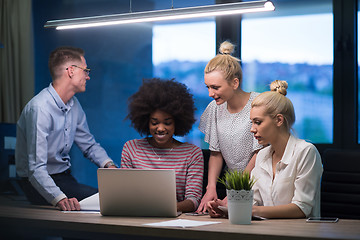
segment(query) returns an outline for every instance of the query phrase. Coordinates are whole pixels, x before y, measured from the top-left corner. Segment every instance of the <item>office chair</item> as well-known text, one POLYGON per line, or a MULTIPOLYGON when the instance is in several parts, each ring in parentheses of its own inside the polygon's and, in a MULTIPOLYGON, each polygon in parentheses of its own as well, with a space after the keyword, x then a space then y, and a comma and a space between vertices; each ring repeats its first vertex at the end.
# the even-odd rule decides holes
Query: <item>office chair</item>
POLYGON ((360 219, 360 150, 350 150, 328 149, 324 151, 322 158, 324 171, 321 184, 321 216, 326 217, 335 217, 349 219, 360 219))

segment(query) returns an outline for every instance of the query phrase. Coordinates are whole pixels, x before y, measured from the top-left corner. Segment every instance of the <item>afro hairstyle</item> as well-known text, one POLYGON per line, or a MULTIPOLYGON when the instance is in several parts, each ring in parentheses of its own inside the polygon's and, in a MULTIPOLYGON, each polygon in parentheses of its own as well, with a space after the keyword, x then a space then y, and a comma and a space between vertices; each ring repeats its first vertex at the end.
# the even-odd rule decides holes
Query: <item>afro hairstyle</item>
POLYGON ((174 135, 179 136, 185 136, 191 129, 196 120, 195 120, 194 115, 195 109, 193 96, 189 91, 185 84, 177 82, 173 79, 169 80, 162 80, 158 78, 154 78, 152 79, 144 79, 142 84, 136 93, 129 97, 128 102, 128 114, 126 118, 131 120, 131 124, 140 135, 150 135, 149 126, 150 116, 155 110, 160 110, 169 114, 174 118, 175 124, 175 130, 174 135))

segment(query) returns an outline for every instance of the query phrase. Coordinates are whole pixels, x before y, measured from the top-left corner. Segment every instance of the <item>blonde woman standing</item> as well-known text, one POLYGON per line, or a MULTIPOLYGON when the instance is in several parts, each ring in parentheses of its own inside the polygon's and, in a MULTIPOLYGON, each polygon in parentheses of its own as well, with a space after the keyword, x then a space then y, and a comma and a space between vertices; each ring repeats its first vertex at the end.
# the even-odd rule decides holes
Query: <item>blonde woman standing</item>
POLYGON ((221 171, 224 159, 228 168, 244 170, 245 169, 250 172, 254 165, 254 161, 256 153, 261 147, 253 137, 250 131, 251 125, 249 114, 252 100, 259 94, 254 92, 246 92, 241 88, 242 80, 242 70, 238 58, 232 56, 235 46, 226 40, 220 45, 219 53, 213 59, 209 61, 204 71, 204 77, 206 86, 209 92, 209 96, 214 99, 207 107, 201 117, 199 128, 205 135, 204 139, 209 145, 210 154, 208 170, 208 184, 206 188, 206 192, 196 212, 206 212, 206 203, 217 198, 216 186, 217 180, 221 171))

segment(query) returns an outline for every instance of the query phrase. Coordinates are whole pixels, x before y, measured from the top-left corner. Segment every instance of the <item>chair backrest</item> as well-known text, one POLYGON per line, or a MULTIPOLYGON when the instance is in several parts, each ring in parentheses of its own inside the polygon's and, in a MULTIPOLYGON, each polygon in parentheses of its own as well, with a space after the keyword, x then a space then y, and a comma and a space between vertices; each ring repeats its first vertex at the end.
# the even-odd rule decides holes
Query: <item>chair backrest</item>
POLYGON ((322 158, 324 170, 321 185, 321 215, 325 217, 335 217, 353 219, 360 219, 360 150, 350 150, 328 149, 324 151, 322 158))

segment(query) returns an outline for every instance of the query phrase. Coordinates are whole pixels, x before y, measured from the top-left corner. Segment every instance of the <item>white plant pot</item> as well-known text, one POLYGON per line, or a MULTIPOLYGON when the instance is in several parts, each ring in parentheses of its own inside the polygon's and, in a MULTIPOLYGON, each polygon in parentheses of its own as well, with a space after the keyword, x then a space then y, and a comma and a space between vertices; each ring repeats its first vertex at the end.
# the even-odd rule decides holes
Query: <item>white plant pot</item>
POLYGON ((253 190, 248 191, 244 190, 226 190, 227 192, 228 210, 228 214, 230 223, 235 224, 251 224, 252 213, 253 197, 253 190))

